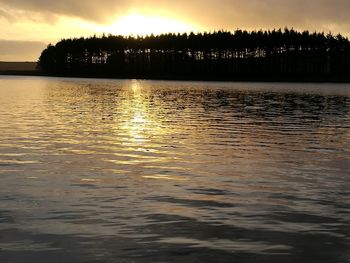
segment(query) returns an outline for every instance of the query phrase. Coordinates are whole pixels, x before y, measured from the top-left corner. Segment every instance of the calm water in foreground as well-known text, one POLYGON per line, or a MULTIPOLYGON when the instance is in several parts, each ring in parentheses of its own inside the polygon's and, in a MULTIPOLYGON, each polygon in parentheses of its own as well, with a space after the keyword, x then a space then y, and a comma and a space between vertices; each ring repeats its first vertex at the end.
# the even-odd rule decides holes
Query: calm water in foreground
POLYGON ((2 76, 0 83, 0 263, 42 262, 59 263, 84 262, 345 262, 350 261, 350 85, 333 84, 221 83, 64 79, 2 76))

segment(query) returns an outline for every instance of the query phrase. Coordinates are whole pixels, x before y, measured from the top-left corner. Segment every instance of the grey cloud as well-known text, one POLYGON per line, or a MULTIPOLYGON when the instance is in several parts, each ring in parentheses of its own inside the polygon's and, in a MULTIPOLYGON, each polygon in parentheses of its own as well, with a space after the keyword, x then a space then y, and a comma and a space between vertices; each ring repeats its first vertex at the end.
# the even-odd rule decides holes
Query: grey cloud
POLYGON ((112 0, 103 0, 99 1, 89 0, 82 1, 76 0, 63 0, 57 1, 37 0, 11 0, 13 1, 0 0, 0 4, 1 4, 9 8, 13 8, 25 11, 31 12, 35 12, 40 14, 47 13, 54 15, 62 15, 80 17, 87 20, 98 21, 98 22, 105 21, 111 16, 117 14, 126 8, 128 2, 122 0, 118 1, 112 0))
POLYGON ((293 26, 303 28, 322 26, 326 24, 336 24, 339 26, 346 24, 350 24, 350 20, 348 14, 348 10, 350 10, 350 1, 346 0, 295 0, 291 1, 283 0, 231 0, 222 0, 215 3, 209 0, 200 3, 201 9, 191 9, 192 12, 195 12, 194 16, 199 17, 209 25, 215 20, 215 25, 225 27, 228 25, 232 27, 250 27, 255 28, 264 27, 293 26))
POLYGON ((4 18, 9 21, 13 21, 15 20, 15 16, 14 16, 8 12, 4 10, 0 9, 0 18, 4 18))
POLYGON ((131 8, 148 8, 154 10, 169 10, 173 13, 188 18, 192 21, 202 25, 209 29, 215 29, 222 28, 233 29, 237 27, 262 28, 283 26, 287 25, 302 28, 307 28, 311 27, 315 29, 318 27, 321 29, 330 24, 335 25, 340 28, 344 28, 350 26, 350 21, 348 17, 348 10, 350 10, 350 0, 236 0, 176 0, 178 1, 170 0, 100 0, 64 0, 48 2, 47 0, 0 0, 0 5, 32 12, 53 14, 58 15, 76 16, 84 19, 101 23, 109 21, 117 15, 127 11, 131 8))

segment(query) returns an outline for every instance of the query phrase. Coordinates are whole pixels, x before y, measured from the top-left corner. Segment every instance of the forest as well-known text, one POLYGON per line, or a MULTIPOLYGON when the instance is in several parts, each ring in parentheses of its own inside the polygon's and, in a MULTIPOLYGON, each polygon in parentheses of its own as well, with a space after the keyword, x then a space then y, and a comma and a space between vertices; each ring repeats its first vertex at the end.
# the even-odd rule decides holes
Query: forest
POLYGON ((320 81, 348 81, 350 77, 350 41, 345 36, 306 31, 300 32, 290 28, 275 30, 246 31, 238 29, 234 32, 222 31, 207 33, 193 33, 153 35, 141 37, 105 35, 86 38, 63 39, 54 45, 49 45, 42 53, 38 62, 38 66, 42 72, 51 75, 132 78, 177 79, 225 80, 320 81))

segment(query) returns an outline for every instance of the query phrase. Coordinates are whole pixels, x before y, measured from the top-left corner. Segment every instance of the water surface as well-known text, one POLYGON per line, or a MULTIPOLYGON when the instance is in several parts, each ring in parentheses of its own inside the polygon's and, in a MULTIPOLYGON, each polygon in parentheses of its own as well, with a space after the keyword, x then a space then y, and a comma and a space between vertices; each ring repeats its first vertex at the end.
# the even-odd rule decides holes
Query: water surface
POLYGON ((350 86, 339 84, 221 83, 70 79, 2 76, 0 83, 0 263, 43 262, 244 262, 350 262, 350 135, 350 86))

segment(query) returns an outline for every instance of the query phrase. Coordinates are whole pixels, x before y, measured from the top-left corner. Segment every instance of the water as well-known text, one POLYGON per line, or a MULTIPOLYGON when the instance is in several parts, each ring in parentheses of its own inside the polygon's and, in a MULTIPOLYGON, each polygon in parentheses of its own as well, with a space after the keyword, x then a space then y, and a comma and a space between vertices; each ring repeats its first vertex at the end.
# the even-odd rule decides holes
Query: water
POLYGON ((158 81, 65 79, 26 77, 0 77, 0 263, 37 262, 243 262, 350 262, 350 135, 350 86, 338 84, 294 84, 167 82, 158 81))

